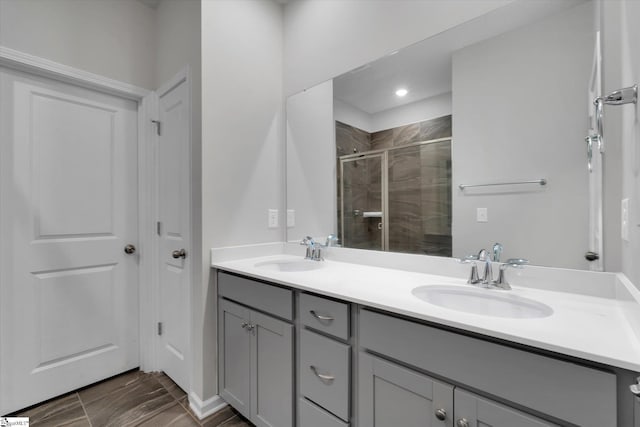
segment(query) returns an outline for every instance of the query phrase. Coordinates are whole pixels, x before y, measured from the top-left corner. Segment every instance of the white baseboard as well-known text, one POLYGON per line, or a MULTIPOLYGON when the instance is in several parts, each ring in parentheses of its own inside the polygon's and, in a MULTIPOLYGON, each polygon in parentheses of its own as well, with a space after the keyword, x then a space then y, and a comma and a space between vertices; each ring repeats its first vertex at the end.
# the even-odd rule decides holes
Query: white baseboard
POLYGON ((189 405, 192 410, 197 417, 201 420, 215 413, 224 408, 227 404, 218 394, 210 398, 205 401, 203 401, 193 392, 188 395, 189 405))

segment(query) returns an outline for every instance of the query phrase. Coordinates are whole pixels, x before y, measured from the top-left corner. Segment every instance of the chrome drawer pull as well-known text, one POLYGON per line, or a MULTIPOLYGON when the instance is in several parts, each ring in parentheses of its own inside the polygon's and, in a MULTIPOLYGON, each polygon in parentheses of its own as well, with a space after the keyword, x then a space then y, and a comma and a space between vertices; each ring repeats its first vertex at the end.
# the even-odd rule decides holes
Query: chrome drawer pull
POLYGON ((310 310, 310 312, 313 316, 319 320, 324 321, 333 321, 334 319, 333 317, 320 315, 315 312, 315 310, 310 310))
POLYGON ((334 376, 319 374, 316 367, 312 365, 311 364, 310 368, 313 373, 319 378, 324 381, 328 381, 329 382, 334 380, 335 378, 334 376))

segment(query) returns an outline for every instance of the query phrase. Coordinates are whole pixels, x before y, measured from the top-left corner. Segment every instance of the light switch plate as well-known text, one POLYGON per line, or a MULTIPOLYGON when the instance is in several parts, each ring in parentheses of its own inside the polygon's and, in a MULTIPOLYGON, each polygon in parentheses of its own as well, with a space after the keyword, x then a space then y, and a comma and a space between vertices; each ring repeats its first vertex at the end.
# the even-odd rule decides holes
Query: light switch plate
POLYGON ((624 198, 621 203, 621 238, 625 241, 630 242, 629 231, 629 198, 624 198))
POLYGON ((295 225, 295 210, 293 209, 287 209, 287 227, 294 227, 295 225))
POLYGON ((477 222, 488 222, 488 209, 486 208, 477 208, 477 222))
POLYGON ((268 209, 268 227, 271 228, 277 228, 278 226, 278 210, 276 209, 268 209))

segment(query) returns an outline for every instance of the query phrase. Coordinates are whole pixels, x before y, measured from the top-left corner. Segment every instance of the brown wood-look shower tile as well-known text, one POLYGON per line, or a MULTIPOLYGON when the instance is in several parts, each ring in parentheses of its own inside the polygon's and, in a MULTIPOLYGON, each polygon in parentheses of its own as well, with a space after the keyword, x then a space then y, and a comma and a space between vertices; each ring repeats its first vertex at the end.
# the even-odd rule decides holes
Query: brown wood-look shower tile
POLYGON ((161 384, 151 375, 142 374, 137 377, 85 405, 85 409, 92 425, 108 427, 113 426, 120 427, 134 425, 152 417, 162 410, 177 402, 161 384))
POLYGON ((172 426, 170 427, 199 427, 200 425, 180 404, 176 403, 159 412, 155 415, 138 424, 134 424, 137 426, 144 427, 172 426))
POLYGON ((82 406, 77 394, 74 392, 48 401, 35 407, 29 408, 14 415, 20 417, 29 417, 30 421, 30 425, 45 425, 44 422, 50 420, 59 420, 56 422, 61 422, 65 420, 73 420, 77 418, 85 416, 82 406))
POLYGON ((414 123, 407 125, 393 128, 393 146, 398 146, 405 145, 410 143, 420 141, 420 123, 414 123))

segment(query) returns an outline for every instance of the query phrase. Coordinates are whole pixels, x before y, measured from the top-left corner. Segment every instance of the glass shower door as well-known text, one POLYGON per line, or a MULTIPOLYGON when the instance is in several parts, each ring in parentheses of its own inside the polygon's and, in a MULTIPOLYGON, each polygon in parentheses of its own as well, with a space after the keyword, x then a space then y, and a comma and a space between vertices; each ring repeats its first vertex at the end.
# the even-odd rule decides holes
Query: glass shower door
POLYGON ((388 251, 452 257, 452 245, 451 222, 452 213, 451 168, 451 141, 447 140, 404 147, 396 147, 388 151, 388 225, 388 251))
POLYGON ((339 207, 340 211, 338 216, 340 233, 343 246, 352 248, 378 250, 386 250, 385 242, 383 205, 385 205, 385 195, 383 191, 383 176, 384 154, 363 155, 356 157, 349 156, 340 159, 340 199, 339 207))

